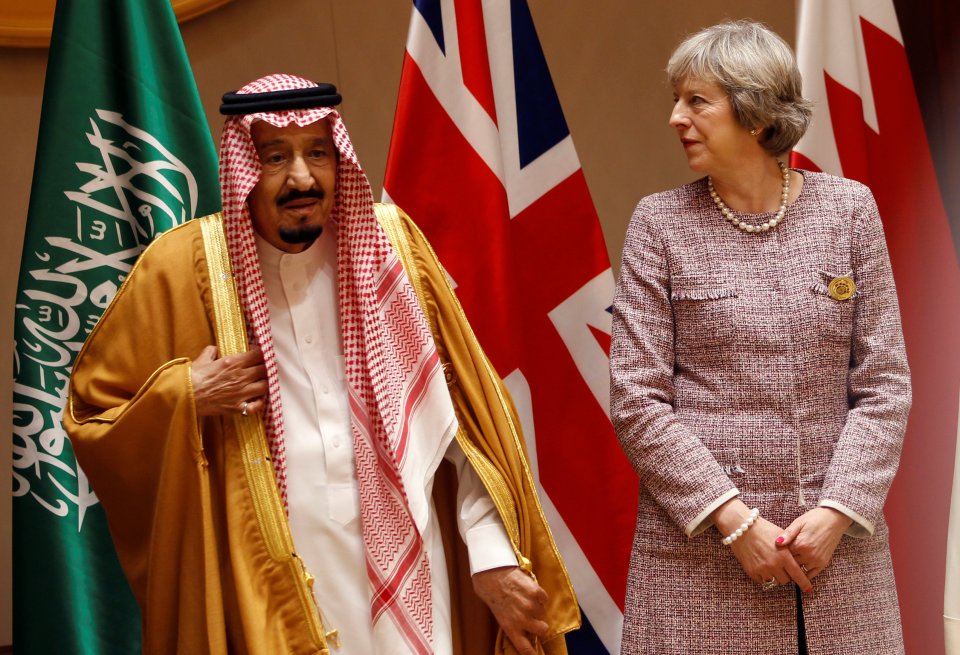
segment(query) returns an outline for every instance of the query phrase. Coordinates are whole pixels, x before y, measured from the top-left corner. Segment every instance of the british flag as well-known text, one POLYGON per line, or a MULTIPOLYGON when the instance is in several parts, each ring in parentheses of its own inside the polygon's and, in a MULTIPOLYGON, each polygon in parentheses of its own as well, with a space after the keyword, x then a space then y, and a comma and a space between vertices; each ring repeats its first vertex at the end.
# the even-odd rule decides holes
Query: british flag
POLYGON ((412 216, 431 241, 453 281, 472 326, 500 375, 505 379, 518 408, 545 511, 576 590, 585 618, 584 629, 567 638, 572 653, 619 652, 626 575, 636 507, 637 479, 615 440, 609 417, 609 352, 614 281, 598 218, 525 0, 415 0, 385 180, 385 195, 412 216))

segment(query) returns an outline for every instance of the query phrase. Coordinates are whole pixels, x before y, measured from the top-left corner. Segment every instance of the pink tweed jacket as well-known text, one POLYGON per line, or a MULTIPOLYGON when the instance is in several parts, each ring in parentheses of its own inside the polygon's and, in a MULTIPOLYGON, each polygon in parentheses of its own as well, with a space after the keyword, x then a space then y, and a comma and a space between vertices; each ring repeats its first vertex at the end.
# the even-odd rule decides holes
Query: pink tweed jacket
MULTIPOLYGON (((611 413, 621 445, 641 478, 641 488, 626 603, 622 653, 667 655, 778 654, 797 653, 796 596, 792 585, 765 592, 749 579, 714 527, 687 535, 695 519, 718 498, 735 488, 745 503, 782 528, 818 503, 831 503, 862 517, 842 540, 829 567, 814 582, 814 592, 802 598, 810 655, 903 653, 898 605, 882 507, 898 465, 911 394, 897 299, 880 218, 871 193, 861 183, 803 170, 804 187, 777 229, 750 235, 725 222, 708 194, 705 180, 644 198, 636 208, 627 236, 615 302, 611 364, 611 413), (835 300, 828 292, 829 281, 842 275, 854 278, 857 293, 848 300, 835 300)), ((755 225, 772 217, 767 214, 740 216, 755 225)))

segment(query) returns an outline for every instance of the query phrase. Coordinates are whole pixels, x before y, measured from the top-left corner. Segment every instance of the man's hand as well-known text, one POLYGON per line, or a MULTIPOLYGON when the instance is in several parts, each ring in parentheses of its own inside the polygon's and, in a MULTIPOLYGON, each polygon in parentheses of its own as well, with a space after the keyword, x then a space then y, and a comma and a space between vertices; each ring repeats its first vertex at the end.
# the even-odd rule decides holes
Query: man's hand
POLYGON ((260 350, 256 348, 246 352, 217 359, 217 349, 213 346, 208 346, 193 360, 191 369, 192 383, 198 416, 216 416, 234 414, 251 414, 261 411, 265 405, 265 396, 268 390, 266 370, 260 350))
POLYGON ((536 650, 534 645, 537 639, 545 636, 549 628, 545 620, 547 594, 532 578, 517 566, 496 568, 476 573, 472 577, 473 587, 478 596, 488 605, 497 621, 520 655, 534 655, 536 650))
POLYGON ((803 514, 790 524, 775 541, 780 548, 789 550, 806 571, 808 578, 813 579, 827 567, 843 535, 852 523, 851 519, 839 511, 825 507, 817 507, 803 514))

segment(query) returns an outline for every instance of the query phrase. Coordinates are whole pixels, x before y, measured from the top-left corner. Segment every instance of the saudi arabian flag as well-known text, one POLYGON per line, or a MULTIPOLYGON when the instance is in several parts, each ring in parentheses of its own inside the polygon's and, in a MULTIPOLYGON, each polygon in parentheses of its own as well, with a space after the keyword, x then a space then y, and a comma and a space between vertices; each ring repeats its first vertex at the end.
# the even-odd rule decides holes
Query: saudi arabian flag
POLYGON ((219 208, 216 155, 170 0, 57 0, 15 315, 13 456, 14 642, 17 655, 132 653, 140 652, 140 614, 117 561, 101 506, 77 464, 61 423, 70 368, 85 338, 116 293, 140 252, 161 232, 219 208))

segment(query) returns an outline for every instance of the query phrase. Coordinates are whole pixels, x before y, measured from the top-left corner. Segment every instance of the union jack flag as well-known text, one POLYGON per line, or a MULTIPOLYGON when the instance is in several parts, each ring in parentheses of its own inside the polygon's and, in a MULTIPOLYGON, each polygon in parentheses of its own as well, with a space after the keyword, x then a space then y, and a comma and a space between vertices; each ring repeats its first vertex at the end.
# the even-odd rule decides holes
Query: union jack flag
POLYGON ((385 195, 411 215, 432 243, 457 289, 458 296, 481 343, 511 392, 518 409, 545 512, 569 572, 585 616, 584 628, 567 639, 571 652, 588 653, 619 652, 626 576, 636 508, 637 479, 616 442, 609 418, 609 352, 614 281, 598 218, 525 0, 415 0, 385 180, 385 195))

